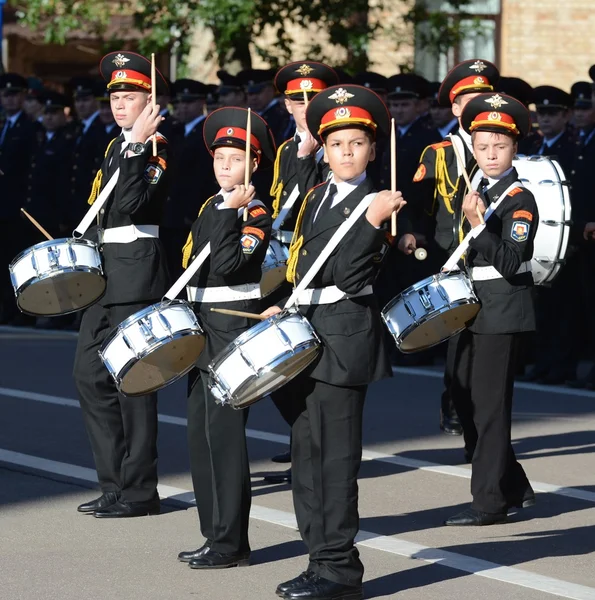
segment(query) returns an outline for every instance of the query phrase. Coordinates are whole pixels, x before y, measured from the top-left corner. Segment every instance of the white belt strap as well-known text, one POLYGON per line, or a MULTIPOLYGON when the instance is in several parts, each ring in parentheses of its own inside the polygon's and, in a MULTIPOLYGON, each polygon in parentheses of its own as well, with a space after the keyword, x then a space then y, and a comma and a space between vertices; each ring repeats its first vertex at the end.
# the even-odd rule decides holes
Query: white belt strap
POLYGON ((79 224, 73 232, 73 238, 82 238, 95 219, 97 215, 106 202, 111 193, 115 187, 120 173, 120 168, 118 168, 89 209, 79 224))
POLYGON ((174 300, 178 295, 187 285, 190 280, 198 271, 210 253, 210 241, 203 248, 198 255, 179 278, 164 295, 165 298, 174 300))
POLYGON ((367 195, 363 198, 347 220, 343 222, 333 235, 318 257, 316 259, 297 287, 293 291, 290 297, 284 307, 286 309, 296 304, 299 297, 316 275, 331 254, 339 244, 343 238, 353 226, 357 220, 367 209, 378 193, 372 193, 367 195))
POLYGON ((186 287, 188 301, 193 302, 209 303, 220 302, 229 302, 238 300, 255 299, 261 298, 260 284, 255 283, 253 284, 245 284, 233 286, 199 288, 192 286, 186 287))
MULTIPOLYGON (((477 226, 476 231, 469 231, 466 236, 443 266, 441 270, 444 271, 452 271, 456 266, 459 260, 468 249, 472 238, 482 232, 485 228, 485 224, 477 226)), ((490 204, 484 215, 484 221, 487 221, 512 190, 517 187, 523 187, 519 181, 516 181, 507 188, 496 202, 490 204)))
POLYGON ((99 241, 104 244, 111 243, 130 243, 142 238, 159 238, 159 226, 153 225, 130 225, 120 227, 105 229, 102 233, 99 241))
MULTIPOLYGON (((485 281, 503 278, 502 274, 492 266, 486 266, 484 267, 472 267, 471 272, 471 279, 474 281, 485 281)), ((515 275, 532 272, 531 261, 526 261, 521 264, 515 275)))
POLYGON ((335 286, 330 286, 322 288, 313 288, 307 289, 301 292, 297 299, 297 305, 312 305, 331 304, 344 299, 359 297, 373 294, 373 290, 372 285, 368 285, 359 292, 355 294, 347 294, 335 286))
POLYGON ((272 231, 275 232, 280 228, 284 221, 287 215, 294 205, 299 196, 299 188, 298 184, 296 184, 280 211, 278 215, 274 221, 272 225, 272 231))

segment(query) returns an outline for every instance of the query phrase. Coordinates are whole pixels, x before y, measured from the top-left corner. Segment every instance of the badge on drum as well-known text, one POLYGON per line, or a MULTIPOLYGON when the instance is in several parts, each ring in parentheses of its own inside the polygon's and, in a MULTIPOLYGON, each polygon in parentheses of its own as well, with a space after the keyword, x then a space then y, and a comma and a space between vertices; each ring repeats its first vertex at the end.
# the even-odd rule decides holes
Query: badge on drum
POLYGON ((523 242, 527 240, 530 227, 528 223, 523 222, 515 221, 512 226, 511 233, 511 238, 518 242, 523 242))
POLYGON ((241 242, 242 250, 244 254, 252 254, 258 245, 260 241, 254 235, 248 234, 244 234, 241 238, 241 242))

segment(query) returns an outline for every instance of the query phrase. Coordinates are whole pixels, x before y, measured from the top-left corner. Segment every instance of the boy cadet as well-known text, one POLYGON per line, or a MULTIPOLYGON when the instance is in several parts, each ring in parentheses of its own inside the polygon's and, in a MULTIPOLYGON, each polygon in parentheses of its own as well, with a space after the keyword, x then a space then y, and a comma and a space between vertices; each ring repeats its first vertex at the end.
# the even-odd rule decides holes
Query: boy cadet
MULTIPOLYGON (((284 598, 356 600, 363 598, 362 584, 363 567, 353 541, 358 530, 358 503, 357 476, 361 460, 362 444, 361 435, 363 406, 368 384, 391 374, 378 307, 372 291, 372 285, 389 242, 383 225, 404 203, 400 192, 385 191, 378 194, 318 273, 312 284, 316 291, 309 289, 296 301, 323 341, 320 359, 287 386, 287 401, 291 403, 293 495, 299 530, 309 550, 309 565, 301 575, 278 586, 275 593, 284 598)), ((301 207, 292 244, 288 278, 297 283, 302 279, 338 227, 348 218, 365 196, 373 191, 373 184, 366 174, 367 163, 374 158, 377 132, 388 133, 390 119, 386 106, 373 91, 359 86, 344 85, 329 88, 318 94, 310 103, 306 113, 308 128, 324 146, 325 159, 333 172, 332 178, 309 192, 301 207)), ((270 315, 280 311, 280 307, 270 307, 263 314, 270 315)))
MULTIPOLYGON (((156 132, 160 123, 159 106, 151 107, 151 63, 144 57, 128 51, 108 53, 101 61, 100 70, 110 92, 110 101, 116 122, 122 129, 121 134, 110 143, 100 170, 94 182, 89 201, 91 205, 119 167, 120 171, 116 185, 99 214, 99 228, 88 236, 102 243, 103 266, 107 284, 105 295, 83 313, 73 373, 103 495, 78 507, 79 512, 91 513, 100 518, 131 517, 160 513, 160 501, 157 492, 157 394, 129 398, 119 394, 111 376, 101 361, 98 352, 110 331, 131 315, 162 298, 168 287, 169 281, 165 252, 159 237, 159 226, 168 192, 167 177, 167 141, 156 132), (151 137, 157 134, 157 156, 153 156, 151 137)), ((167 85, 157 70, 157 88, 167 85)))
POLYGON ((215 176, 222 189, 203 204, 183 251, 184 268, 210 242, 210 255, 190 281, 187 292, 206 335, 206 345, 196 364, 201 375, 194 382, 188 398, 188 439, 192 479, 204 545, 196 550, 180 552, 178 559, 194 569, 212 569, 248 565, 250 554, 248 527, 251 499, 251 489, 245 430, 249 409, 239 410, 217 404, 207 385, 209 362, 243 332, 256 323, 247 318, 210 312, 212 306, 251 312, 259 312, 261 268, 269 242, 271 230, 271 217, 263 203, 256 199, 253 185, 244 186, 245 161, 250 161, 250 175, 259 167, 274 160, 275 146, 271 131, 264 120, 251 112, 250 156, 246 156, 247 120, 249 112, 245 108, 225 107, 210 113, 204 124, 204 142, 212 154, 215 176), (247 221, 243 220, 244 206, 248 213, 247 221))
POLYGON ((531 131, 531 119, 528 109, 513 97, 497 94, 481 94, 468 103, 461 116, 461 127, 472 137, 473 149, 482 176, 478 188, 465 196, 462 207, 464 216, 462 233, 473 233, 465 261, 482 307, 470 326, 461 333, 456 354, 456 366, 452 387, 455 405, 463 426, 466 446, 473 447, 471 490, 473 501, 471 507, 448 519, 444 524, 453 526, 488 525, 505 521, 508 508, 532 506, 535 502, 535 496, 523 469, 517 461, 511 443, 511 412, 516 359, 523 336, 536 328, 532 296, 531 260, 533 253, 533 242, 539 221, 537 206, 532 193, 521 185, 512 162, 518 149, 517 141, 531 131), (483 225, 478 212, 484 214, 489 205, 494 204, 492 216, 483 225))
MULTIPOLYGON (((441 267, 458 243, 458 226, 461 216, 460 210, 465 188, 464 180, 459 170, 453 144, 456 143, 464 160, 467 171, 472 177, 477 167, 472 152, 470 136, 459 128, 455 134, 451 134, 448 140, 428 146, 421 155, 420 164, 414 177, 415 203, 410 202, 409 213, 417 232, 422 234, 428 245, 429 265, 433 274, 441 267)), ((445 77, 440 88, 437 100, 442 105, 451 105, 453 114, 459 121, 465 105, 479 93, 492 91, 499 79, 498 69, 490 62, 479 59, 471 59, 457 64, 445 77)), ((446 434, 461 435, 462 429, 454 407, 449 389, 454 367, 453 361, 458 337, 454 336, 448 343, 444 380, 445 389, 442 395, 440 417, 440 427, 446 434)), ((469 447, 465 449, 467 460, 472 456, 473 448, 469 447)))

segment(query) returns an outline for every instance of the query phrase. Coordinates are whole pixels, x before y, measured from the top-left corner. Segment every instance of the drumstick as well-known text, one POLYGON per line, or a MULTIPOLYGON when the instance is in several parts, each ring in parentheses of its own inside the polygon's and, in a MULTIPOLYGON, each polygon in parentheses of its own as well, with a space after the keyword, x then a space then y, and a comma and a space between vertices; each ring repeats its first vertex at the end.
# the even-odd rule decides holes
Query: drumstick
POLYGON ((214 312, 229 315, 243 317, 251 319, 260 320, 266 320, 268 317, 259 314, 240 311, 230 309, 216 308, 210 308, 210 312, 214 312))
MULTIPOLYGON (((156 74, 155 59, 155 55, 153 52, 151 55, 151 74, 152 108, 155 109, 156 105, 156 74)), ((152 144, 153 156, 157 156, 157 140, 156 135, 152 135, 152 144)))
POLYGON ((24 208, 21 208, 21 210, 25 215, 38 230, 49 240, 53 240, 54 238, 39 224, 37 220, 32 217, 24 208))
MULTIPOLYGON (((460 168, 461 168, 463 177, 470 193, 473 191, 471 182, 469 176, 466 171, 464 162, 456 143, 453 142, 452 146, 455 152, 460 168)), ((476 211, 481 224, 485 223, 484 217, 479 209, 479 206, 477 206, 476 211)))
MULTIPOLYGON (((391 122, 390 151, 391 183, 391 191, 392 193, 396 192, 396 140, 395 119, 392 117, 391 122)), ((397 211, 393 211, 391 218, 391 235, 396 238, 397 232, 397 211)))
MULTIPOLYGON (((250 154, 251 148, 250 144, 251 132, 251 108, 248 108, 247 124, 246 129, 246 160, 245 165, 244 182, 245 188, 247 191, 250 181, 250 154)), ((248 208, 245 206, 243 214, 243 220, 246 221, 248 220, 248 208)))
POLYGON ((303 96, 304 102, 306 109, 307 109, 309 102, 307 92, 304 88, 303 92, 303 96))
POLYGON ((416 259, 422 261, 426 259, 427 257, 427 251, 423 248, 417 248, 415 251, 414 255, 416 259))

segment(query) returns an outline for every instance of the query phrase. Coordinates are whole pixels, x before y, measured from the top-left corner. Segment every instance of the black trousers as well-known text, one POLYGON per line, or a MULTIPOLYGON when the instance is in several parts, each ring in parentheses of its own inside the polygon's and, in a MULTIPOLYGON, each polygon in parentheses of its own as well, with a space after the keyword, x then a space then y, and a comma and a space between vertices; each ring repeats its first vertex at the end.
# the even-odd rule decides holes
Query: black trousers
POLYGON ((309 569, 334 582, 349 585, 361 585, 364 570, 354 540, 359 528, 358 497, 357 479, 362 453, 362 415, 367 386, 339 387, 305 377, 299 377, 285 387, 290 389, 292 408, 292 487, 294 504, 299 530, 309 552, 309 569))
POLYGON ((191 472, 202 536, 209 541, 213 550, 222 553, 234 553, 250 551, 248 535, 249 517, 251 502, 251 486, 245 430, 249 409, 237 410, 216 403, 207 386, 208 373, 201 371, 188 397, 187 410, 188 426, 187 430, 191 472))
POLYGON ((82 318, 75 358, 73 375, 79 395, 83 416, 93 453, 99 481, 103 492, 120 492, 123 500, 131 502, 151 500, 157 493, 157 394, 137 397, 127 397, 118 393, 114 381, 98 355, 98 351, 111 330, 132 314, 146 307, 146 304, 113 305, 109 307, 96 304, 86 310, 82 318))
MULTIPOLYGON (((448 417, 454 417, 457 415, 455 405, 453 399, 452 384, 456 367, 457 354, 457 350, 460 338, 460 333, 448 339, 447 345, 445 367, 443 382, 444 382, 444 388, 441 399, 441 408, 442 414, 448 417)), ((474 449, 467 448, 471 455, 474 449)))
POLYGON ((473 497, 472 508, 489 513, 505 512, 508 505, 522 498, 529 485, 525 472, 517 460, 511 444, 511 418, 516 352, 524 334, 476 334, 464 329, 458 342, 456 368, 452 385, 453 399, 463 427, 466 447, 475 447, 472 464, 471 492, 473 497))

